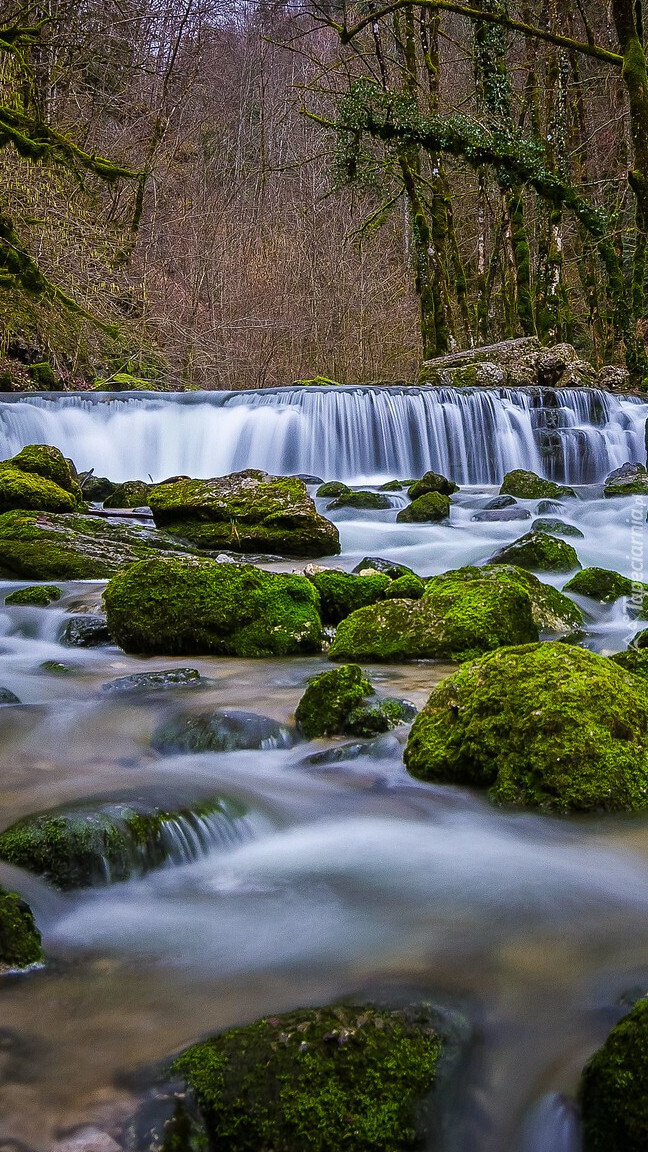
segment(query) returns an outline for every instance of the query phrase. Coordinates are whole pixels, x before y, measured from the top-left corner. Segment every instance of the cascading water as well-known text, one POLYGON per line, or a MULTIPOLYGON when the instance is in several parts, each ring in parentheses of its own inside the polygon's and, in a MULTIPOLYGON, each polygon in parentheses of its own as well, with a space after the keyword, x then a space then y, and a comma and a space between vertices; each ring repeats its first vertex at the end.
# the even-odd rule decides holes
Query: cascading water
POLYGON ((0 403, 0 458, 10 457, 28 443, 54 443, 82 469, 90 469, 117 482, 135 478, 159 480, 180 473, 203 478, 254 466, 275 474, 313 473, 323 478, 367 482, 420 475, 431 467, 464 484, 498 484, 507 471, 521 466, 560 481, 578 484, 595 483, 627 460, 645 460, 644 431, 648 405, 633 397, 620 398, 597 390, 476 390, 359 386, 332 389, 290 388, 258 391, 118 397, 75 395, 17 397, 0 403))

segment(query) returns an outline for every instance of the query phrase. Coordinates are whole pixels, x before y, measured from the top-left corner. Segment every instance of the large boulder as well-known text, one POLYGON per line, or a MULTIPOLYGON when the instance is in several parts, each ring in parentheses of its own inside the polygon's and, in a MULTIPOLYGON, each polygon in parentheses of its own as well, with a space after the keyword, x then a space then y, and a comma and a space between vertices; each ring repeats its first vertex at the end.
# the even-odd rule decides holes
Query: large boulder
POLYGON ((531 600, 526 590, 514 582, 499 583, 487 578, 457 579, 429 585, 422 600, 389 600, 354 612, 339 624, 329 655, 335 661, 350 660, 396 662, 420 659, 465 660, 504 645, 518 644, 538 639, 539 631, 533 619, 531 600))
POLYGON ((14 457, 0 463, 0 513, 16 509, 36 510, 47 512, 76 512, 84 506, 80 487, 73 476, 69 463, 58 449, 45 445, 29 445, 14 457))
POLYGON ((522 499, 540 499, 544 498, 561 500, 561 498, 575 495, 574 490, 570 487, 542 478, 530 470, 516 469, 506 474, 500 489, 500 494, 507 495, 522 499))
POLYGON ((188 551, 190 546, 170 535, 142 525, 109 522, 98 517, 75 514, 64 515, 15 510, 0 515, 0 575, 10 578, 49 580, 102 579, 137 561, 165 553, 188 551))
POLYGON ((375 689, 357 664, 343 666, 320 674, 311 679, 296 709, 296 720, 299 730, 309 739, 322 736, 350 735, 367 737, 386 732, 400 724, 411 721, 417 713, 414 706, 405 701, 392 698, 380 698, 376 696, 375 689))
POLYGON ((529 596, 533 620, 539 632, 544 635, 565 636, 579 630, 583 623, 583 615, 579 607, 569 598, 550 585, 543 583, 533 573, 512 565, 489 565, 482 567, 469 566, 444 573, 428 580, 427 593, 431 595, 442 586, 456 586, 462 582, 473 580, 483 581, 488 580, 496 586, 514 587, 529 596))
POLYGON ((606 478, 604 486, 604 496, 609 498, 619 496, 648 495, 648 470, 639 463, 626 462, 624 465, 610 473, 606 478))
POLYGON ((641 582, 634 582, 630 579, 621 575, 614 571, 597 567, 590 567, 577 572, 564 587, 565 591, 581 595, 596 600, 601 603, 611 603, 622 597, 632 598, 636 594, 639 608, 641 608, 644 594, 648 592, 648 585, 641 582))
POLYGON ((40 934, 36 926, 31 910, 18 894, 6 891, 0 887, 0 971, 8 969, 21 969, 44 960, 40 934))
POLYGON ((614 1027, 603 1045, 590 1060, 584 1069, 580 1093, 583 1128, 583 1152, 645 1152, 648 1144, 648 999, 641 998, 630 1012, 614 1027))
POLYGON ((408 489, 408 495, 411 500, 415 500, 424 495, 434 493, 438 493, 445 496, 449 496, 458 491, 459 487, 455 482, 451 481, 441 474, 431 471, 427 471, 421 479, 412 482, 408 489))
POLYGON ((595 369, 586 361, 582 360, 573 346, 563 343, 544 349, 536 337, 527 337, 450 354, 424 363, 419 378, 419 383, 450 387, 492 388, 511 387, 536 387, 565 388, 598 386, 599 377, 595 369))
POLYGON ((427 781, 487 788, 495 802, 565 812, 641 810, 648 806, 648 693, 642 680, 608 659, 582 649, 556 642, 508 648, 489 654, 455 672, 435 689, 413 726, 405 753, 405 762, 412 775, 427 781))
POLYGON ((229 834, 233 825, 246 814, 239 802, 219 797, 190 807, 171 809, 138 802, 99 804, 95 806, 56 810, 22 819, 0 834, 0 859, 38 875, 61 891, 122 881, 173 861, 177 863, 198 857, 229 834))
POLYGON ((417 497, 407 506, 399 511, 396 518, 399 523, 426 523, 447 520, 450 514, 450 502, 449 497, 438 492, 430 492, 417 497))
POLYGON ((503 547, 490 558, 489 564, 500 564, 511 565, 537 572, 560 573, 570 572, 581 567, 577 554, 574 548, 562 539, 543 532, 530 532, 514 542, 503 547))
POLYGON ((317 511, 304 482, 294 477, 274 477, 259 471, 249 470, 209 480, 185 480, 157 485, 150 489, 148 502, 157 525, 203 549, 216 550, 226 548, 241 552, 264 551, 282 555, 304 557, 338 554, 340 550, 338 529, 317 511))
POLYGON ((329 624, 337 624, 352 612, 362 607, 375 603, 384 598, 392 582, 389 576, 381 574, 363 576, 332 570, 324 570, 307 576, 320 596, 322 622, 329 624))
POLYGON ((114 577, 107 586, 104 596, 109 631, 117 643, 128 652, 174 655, 204 654, 252 657, 281 656, 316 652, 321 649, 321 625, 318 593, 306 578, 296 575, 275 575, 248 565, 220 564, 208 559, 178 556, 142 561, 114 577))
POLYGON ((384 1152, 425 1147, 430 1113, 423 1105, 433 1090, 442 1043, 431 1012, 423 1006, 397 1010, 365 1004, 299 1010, 232 1029, 189 1048, 172 1062, 170 1077, 183 1083, 169 1134, 169 1147, 187 1148, 187 1132, 195 1131, 198 1146, 237 1152, 257 1152, 261 1149, 296 1152, 338 1152, 346 1147, 354 1152, 384 1152))

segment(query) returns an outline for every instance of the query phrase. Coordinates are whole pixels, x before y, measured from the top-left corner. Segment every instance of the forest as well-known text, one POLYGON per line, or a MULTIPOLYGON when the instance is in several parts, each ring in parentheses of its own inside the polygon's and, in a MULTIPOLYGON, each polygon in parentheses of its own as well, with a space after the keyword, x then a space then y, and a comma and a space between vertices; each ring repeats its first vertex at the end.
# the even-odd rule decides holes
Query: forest
POLYGON ((207 389, 260 388, 318 375, 343 382, 415 380, 420 360, 517 336, 537 335, 544 343, 569 342, 595 364, 626 364, 637 387, 648 379, 646 269, 648 242, 648 92, 642 0, 431 0, 341 5, 335 0, 225 4, 218 0, 58 0, 22 5, 3 0, 0 11, 0 351, 8 388, 34 361, 51 363, 60 387, 78 388, 118 374, 207 389))

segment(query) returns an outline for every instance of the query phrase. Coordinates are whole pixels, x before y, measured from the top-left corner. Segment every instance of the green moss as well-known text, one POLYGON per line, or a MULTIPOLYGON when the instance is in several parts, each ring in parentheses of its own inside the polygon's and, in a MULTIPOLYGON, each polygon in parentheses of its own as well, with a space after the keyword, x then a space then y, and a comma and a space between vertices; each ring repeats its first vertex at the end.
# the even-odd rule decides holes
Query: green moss
POLYGON ((511 584, 503 585, 488 579, 461 580, 442 582, 428 590, 422 600, 391 600, 354 612, 339 624, 329 655, 332 660, 356 659, 395 662, 419 659, 465 660, 498 647, 538 639, 538 630, 533 620, 530 596, 524 590, 511 584))
POLYGON ((387 575, 362 576, 327 570, 308 577, 318 592, 321 604, 321 617, 324 623, 336 624, 353 611, 383 599, 392 583, 387 575))
POLYGON ((57 448, 49 445, 34 444, 25 447, 7 463, 24 472, 38 475, 49 481, 78 498, 80 497, 80 488, 71 470, 69 462, 57 448))
POLYGON ((295 575, 275 575, 248 565, 220 564, 210 560, 186 557, 168 557, 139 562, 113 578, 107 587, 104 596, 110 634, 126 651, 171 654, 197 653, 254 657, 291 655, 319 651, 321 647, 321 626, 318 593, 306 578, 295 575))
POLYGON ((175 856, 177 841, 166 833, 181 823, 196 842, 200 843, 201 821, 207 818, 229 825, 244 813, 239 804, 229 800, 217 798, 191 808, 172 810, 138 804, 106 804, 93 809, 63 810, 25 818, 0 834, 0 859, 39 875, 59 890, 67 890, 125 880, 162 865, 175 856))
POLYGON ((423 596, 425 589, 425 584, 419 577, 412 573, 398 577, 391 581, 384 594, 386 599, 409 599, 418 600, 423 596))
POLYGON ((488 580, 498 585, 516 588, 530 597, 533 620, 540 633, 566 634, 578 629, 583 625, 583 614, 574 602, 550 585, 544 584, 532 573, 512 565, 495 565, 482 567, 470 566, 444 573, 429 580, 426 589, 431 594, 443 584, 456 585, 459 581, 474 580, 488 580))
POLYGON ((339 382, 324 376, 319 375, 312 378, 304 379, 300 379, 293 382, 293 386, 310 387, 336 387, 340 386, 339 382))
POLYGON ((399 511, 396 518, 398 522, 410 523, 433 522, 441 521, 449 518, 450 512, 450 502, 449 497, 438 492, 429 492, 415 498, 410 505, 399 511))
POLYGON ((442 495, 449 496, 458 491, 458 485, 444 477, 444 476, 433 471, 427 471, 421 479, 412 482, 408 488, 408 495, 411 501, 429 493, 439 493, 442 495))
POLYGON ((584 1138, 584 1152, 644 1152, 648 1144, 648 1096, 645 1089, 648 1078, 648 999, 640 999, 631 1011, 615 1026, 603 1046, 591 1059, 584 1070, 580 1093, 584 1138))
POLYGON ((648 472, 643 465, 627 463, 620 468, 612 472, 606 479, 604 487, 604 497, 609 498, 635 495, 644 496, 648 494, 648 472))
POLYGON ((116 486, 114 490, 104 501, 104 508, 133 508, 148 505, 149 493, 151 486, 145 482, 135 480, 116 486))
POLYGON ((636 675, 648 678, 648 649, 640 649, 630 648, 625 651, 615 654, 610 658, 618 665, 628 671, 636 675))
POLYGON ((68 514, 39 513, 15 510, 0 516, 0 573, 10 578, 49 580, 101 579, 137 561, 165 552, 182 551, 187 547, 173 537, 140 525, 110 523, 102 518, 68 514))
POLYGON ((327 511, 348 507, 353 508, 372 510, 384 510, 391 507, 391 503, 388 497, 380 495, 379 493, 361 490, 355 491, 349 490, 327 505, 327 511))
POLYGON ((40 389, 48 391, 56 390, 58 386, 58 381, 57 377, 48 360, 29 365, 28 371, 31 378, 39 387, 40 389))
POLYGON ((50 481, 37 475, 26 473, 7 464, 0 464, 0 513, 16 509, 37 510, 47 512, 74 512, 78 510, 79 502, 77 498, 50 481))
POLYGON ((104 392, 145 391, 162 392, 167 390, 163 382, 155 381, 136 376, 128 372, 118 372, 106 379, 97 379, 93 390, 104 392))
POLYGON ((575 526, 567 523, 557 518, 545 518, 541 517, 534 520, 531 526, 531 532, 545 532, 551 534, 562 536, 567 536, 577 538, 584 538, 584 533, 575 526))
POLYGON ((394 479, 385 483, 381 485, 379 490, 388 492, 395 491, 401 491, 405 486, 405 482, 394 479))
POLYGON ((202 548, 216 550, 227 548, 242 552, 267 551, 290 556, 316 556, 337 554, 340 550, 338 529, 332 523, 318 513, 303 481, 295 477, 270 477, 254 469, 211 480, 182 481, 151 487, 148 499, 156 524, 202 548))
POLYGON ((377 698, 373 687, 357 664, 340 667, 320 674, 311 679, 305 692, 299 702, 296 712, 296 719, 299 730, 309 739, 321 736, 350 735, 366 737, 385 732, 398 725, 412 719, 416 711, 413 706, 404 701, 388 698, 377 698))
POLYGON ((173 1062, 171 1074, 182 1077, 200 1112, 210 1148, 226 1148, 230 1152, 338 1152, 346 1147, 356 1152, 392 1152, 425 1146, 425 1113, 421 1105, 433 1088, 441 1043, 425 1011, 398 1011, 364 1006, 301 1010, 231 1030, 189 1049, 173 1062))
POLYGON ((538 572, 562 573, 569 572, 581 567, 576 551, 572 546, 560 539, 542 532, 530 532, 512 543, 503 547, 490 558, 489 564, 506 564, 538 572))
POLYGON ((198 714, 194 712, 179 712, 167 719, 155 729, 151 738, 152 747, 165 754, 177 753, 252 750, 261 750, 292 747, 293 737, 289 729, 277 721, 257 714, 228 709, 228 710, 198 714))
POLYGON ((44 959, 40 934, 35 924, 31 908, 15 893, 7 892, 0 887, 0 968, 20 969, 36 963, 42 963, 44 959))
POLYGON ((606 658, 578 648, 555 642, 502 649, 487 655, 455 672, 433 691, 426 706, 413 725, 405 754, 405 763, 413 776, 430 781, 488 788, 492 799, 499 803, 528 806, 555 811, 640 810, 648 806, 648 695, 644 683, 606 658))
POLYGON ((543 498, 556 499, 575 495, 574 490, 570 487, 558 484, 552 481, 544 479, 531 471, 519 469, 506 474, 500 489, 500 493, 523 499, 539 499, 543 498))
POLYGON ((47 606, 53 601, 59 600, 62 595, 62 590, 55 585, 37 585, 16 590, 5 597, 5 605, 24 605, 47 606))
POLYGON ((349 486, 339 481, 324 482, 317 490, 316 497, 337 497, 351 492, 349 486))
MULTIPOLYGON (((582 569, 564 586, 564 590, 591 598, 603 603, 610 603, 622 597, 632 597, 634 589, 633 581, 613 571, 596 567, 582 569)), ((639 584, 638 589, 648 592, 648 584, 639 584)))

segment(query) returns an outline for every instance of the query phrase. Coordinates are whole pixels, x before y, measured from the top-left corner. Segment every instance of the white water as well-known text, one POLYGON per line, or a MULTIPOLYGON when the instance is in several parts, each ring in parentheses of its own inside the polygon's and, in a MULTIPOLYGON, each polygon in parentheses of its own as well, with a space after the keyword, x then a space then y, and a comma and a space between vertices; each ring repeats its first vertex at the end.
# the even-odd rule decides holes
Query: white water
POLYGON ((331 389, 293 389, 109 398, 92 395, 33 396, 0 402, 0 459, 9 457, 30 442, 56 444, 82 470, 90 469, 117 482, 135 478, 159 480, 178 473, 204 478, 254 466, 275 474, 310 473, 324 478, 369 482, 415 477, 432 467, 461 483, 497 483, 512 468, 525 467, 553 478, 575 484, 595 483, 627 460, 645 460, 644 430, 648 405, 632 397, 619 398, 593 389, 534 391, 358 387, 331 389))

